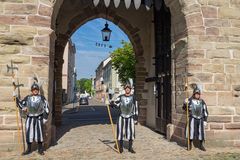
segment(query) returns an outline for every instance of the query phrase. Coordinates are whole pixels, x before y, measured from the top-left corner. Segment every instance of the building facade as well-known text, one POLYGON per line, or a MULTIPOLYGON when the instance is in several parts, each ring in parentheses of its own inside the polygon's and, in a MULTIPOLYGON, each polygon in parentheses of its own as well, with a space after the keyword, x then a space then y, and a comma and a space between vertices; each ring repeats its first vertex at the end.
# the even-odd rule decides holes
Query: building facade
POLYGON ((76 51, 74 43, 70 40, 69 41, 66 45, 64 52, 63 59, 64 60, 62 72, 62 90, 63 88, 62 95, 62 102, 64 103, 68 103, 72 102, 75 98, 75 90, 76 74, 75 61, 75 57, 76 51))
POLYGON ((119 80, 119 75, 118 75, 116 70, 113 68, 111 58, 112 57, 108 57, 104 62, 105 62, 103 68, 103 81, 105 86, 108 93, 109 99, 115 98, 121 94, 122 92, 123 94, 123 87, 120 81, 119 80))
POLYGON ((105 95, 104 93, 103 78, 103 60, 98 66, 95 72, 96 74, 96 78, 94 80, 96 81, 94 82, 95 84, 94 88, 95 92, 95 96, 99 101, 104 102, 105 95))
MULTIPOLYGON (((184 127, 186 123, 186 115, 181 108, 184 98, 192 93, 191 84, 197 83, 202 86, 203 97, 208 105, 209 113, 208 125, 206 131, 206 146, 231 146, 236 147, 240 145, 240 95, 239 91, 240 81, 240 5, 239 0, 160 0, 151 7, 143 3, 137 10, 133 3, 127 7, 122 0, 117 8, 113 0, 108 7, 108 19, 120 27, 128 36, 133 45, 137 61, 136 68, 136 79, 135 92, 140 105, 139 109, 139 119, 141 123, 156 129, 169 138, 180 143, 185 143, 184 134, 184 127), (187 81, 188 90, 184 90, 187 81)), ((14 72, 24 86, 21 90, 22 95, 28 94, 33 75, 39 75, 43 86, 44 95, 48 98, 53 115, 48 123, 46 128, 47 138, 46 145, 54 139, 54 128, 61 125, 62 111, 62 70, 64 49, 71 35, 82 25, 88 21, 97 18, 106 18, 106 6, 102 0, 96 7, 92 1, 80 0, 38 0, 34 1, 12 0, 0 1, 0 96, 0 149, 16 144, 15 105, 11 98, 12 92, 11 73, 6 66, 12 63, 14 67, 19 67, 14 72)))

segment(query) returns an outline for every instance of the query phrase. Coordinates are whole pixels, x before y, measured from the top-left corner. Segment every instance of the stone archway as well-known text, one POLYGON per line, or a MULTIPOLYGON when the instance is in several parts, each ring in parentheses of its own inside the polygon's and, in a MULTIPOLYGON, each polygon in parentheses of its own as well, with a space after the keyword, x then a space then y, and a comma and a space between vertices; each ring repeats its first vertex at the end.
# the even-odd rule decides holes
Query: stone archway
MULTIPOLYGON (((59 126, 61 123, 61 116, 62 112, 61 110, 62 104, 61 99, 62 95, 60 94, 62 89, 62 82, 61 84, 62 74, 63 54, 64 48, 67 42, 70 37, 80 26, 89 21, 96 18, 106 18, 106 12, 104 7, 94 7, 89 4, 82 8, 82 12, 78 13, 74 18, 73 16, 68 23, 59 20, 57 23, 60 26, 66 25, 68 29, 63 32, 62 33, 61 28, 56 27, 55 33, 56 35, 55 45, 50 46, 55 49, 55 60, 54 58, 55 70, 54 76, 55 75, 54 81, 56 82, 56 89, 54 104, 55 102, 54 115, 54 120, 56 125, 59 126)), ((147 74, 144 62, 145 62, 145 58, 143 56, 144 51, 141 40, 141 36, 139 34, 139 28, 135 27, 124 18, 117 14, 117 12, 112 9, 108 9, 108 19, 117 25, 128 35, 130 40, 133 45, 136 57, 137 62, 136 67, 136 89, 137 97, 141 105, 143 106, 147 104, 147 100, 143 98, 142 93, 147 91, 144 87, 144 82, 146 74, 147 74)), ((140 108, 140 116, 139 121, 143 124, 145 123, 146 109, 144 108, 140 108)))

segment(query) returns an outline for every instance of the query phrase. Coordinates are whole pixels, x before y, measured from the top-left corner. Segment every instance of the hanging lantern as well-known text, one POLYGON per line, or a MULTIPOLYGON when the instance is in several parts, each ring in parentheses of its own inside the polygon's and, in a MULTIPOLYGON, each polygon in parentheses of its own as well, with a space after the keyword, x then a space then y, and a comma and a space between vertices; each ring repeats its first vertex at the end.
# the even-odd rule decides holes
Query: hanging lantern
POLYGON ((108 27, 108 23, 106 22, 105 26, 106 27, 101 30, 102 32, 102 37, 103 41, 109 41, 110 40, 111 32, 112 32, 108 27))

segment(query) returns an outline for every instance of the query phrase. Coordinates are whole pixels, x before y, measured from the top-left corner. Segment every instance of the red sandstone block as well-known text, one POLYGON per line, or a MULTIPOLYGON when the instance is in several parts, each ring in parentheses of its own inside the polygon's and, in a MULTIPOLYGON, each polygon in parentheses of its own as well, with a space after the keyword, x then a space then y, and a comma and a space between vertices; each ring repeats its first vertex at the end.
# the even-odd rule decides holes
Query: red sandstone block
POLYGON ((217 123, 224 122, 231 122, 232 116, 216 116, 210 115, 208 119, 208 122, 219 122, 217 123))
POLYGON ((203 100, 204 99, 208 106, 212 105, 216 105, 216 95, 217 97, 216 92, 203 92, 202 95, 203 100))
POLYGON ((47 16, 50 17, 52 13, 52 8, 48 6, 40 4, 39 9, 39 15, 47 16))
POLYGON ((214 137, 212 137, 213 139, 224 140, 239 140, 240 138, 240 130, 217 130, 215 131, 214 132, 214 137))
POLYGON ((183 128, 175 127, 173 133, 173 135, 180 137, 183 137, 184 135, 184 133, 183 128))
POLYGON ((219 28, 213 27, 209 28, 206 28, 206 34, 209 35, 219 35, 219 28))
POLYGON ((203 21, 202 14, 198 13, 194 14, 193 14, 186 16, 187 27, 188 26, 194 27, 203 26, 203 21))
POLYGON ((228 140, 220 139, 216 139, 208 140, 208 139, 204 142, 206 143, 206 147, 217 147, 215 146, 220 147, 233 147, 234 146, 234 142, 236 141, 232 140, 228 140))
POLYGON ((171 141, 174 141, 178 143, 179 144, 186 146, 187 145, 187 141, 186 138, 179 137, 175 135, 174 134, 171 138, 171 141))
POLYGON ((16 116, 14 116, 10 115, 12 116, 8 115, 10 116, 6 115, 5 118, 5 125, 16 125, 17 120, 16 122, 16 116))
POLYGON ((202 11, 204 19, 205 18, 217 18, 217 7, 202 7, 202 11))
MULTIPOLYGON (((0 130, 17 130, 17 125, 0 125, 0 130)), ((20 124, 19 127, 20 129, 20 124)))
MULTIPOLYGON (((50 40, 49 36, 40 36, 36 37, 35 35, 34 40, 34 42, 35 46, 40 47, 44 47, 48 48, 50 44, 50 40)), ((46 53, 47 55, 50 53, 46 53)))
POLYGON ((176 126, 181 128, 185 128, 186 125, 186 121, 182 122, 176 120, 172 120, 172 124, 176 126))
MULTIPOLYGON (((226 129, 240 129, 240 122, 238 123, 228 123, 224 124, 226 129)), ((239 132, 240 134, 240 131, 239 132)))
POLYGON ((49 63, 49 57, 32 57, 32 64, 37 65, 48 65, 49 63))
POLYGON ((3 124, 3 116, 0 116, 0 125, 3 124))
POLYGON ((234 140, 234 146, 239 147, 240 147, 240 140, 236 140, 235 142, 234 140))
POLYGON ((27 24, 27 21, 26 16, 19 16, 5 15, 0 15, 0 24, 15 24, 19 25, 23 24, 27 24))
MULTIPOLYGON (((20 132, 15 131, 13 135, 13 141, 14 143, 18 143, 19 141, 22 142, 22 132, 20 129, 20 132)), ((24 133, 25 133, 25 132, 24 131, 24 133)))
MULTIPOLYGON (((205 35, 205 28, 201 26, 199 27, 194 27, 188 28, 188 34, 191 35, 205 35)), ((195 48, 198 49, 200 48, 195 48)), ((200 49, 202 49, 201 47, 200 49)))
POLYGON ((49 17, 45 17, 41 16, 30 15, 29 17, 28 15, 28 21, 30 25, 39 26, 45 27, 49 27, 51 22, 51 19, 49 17))
POLYGON ((0 133, 0 144, 5 143, 13 143, 13 131, 1 130, 0 133))
POLYGON ((214 124, 210 124, 210 128, 211 130, 218 129, 223 129, 223 124, 215 123, 214 124))
POLYGON ((234 122, 240 122, 240 116, 234 116, 233 119, 234 122))
POLYGON ((208 130, 209 131, 205 131, 207 139, 210 139, 214 137, 214 131, 208 130))
POLYGON ((204 58, 204 50, 199 50, 195 49, 197 50, 189 50, 188 53, 188 57, 193 58, 204 58))
POLYGON ((5 6, 5 14, 20 14, 18 15, 22 14, 20 15, 25 14, 36 14, 37 12, 37 10, 38 6, 34 4, 35 5, 31 4, 17 4, 9 3, 8 5, 8 2, 5 6))
POLYGON ((229 21, 230 20, 224 19, 216 19, 218 18, 214 19, 210 18, 212 19, 204 19, 204 25, 207 27, 231 27, 231 25, 229 21))

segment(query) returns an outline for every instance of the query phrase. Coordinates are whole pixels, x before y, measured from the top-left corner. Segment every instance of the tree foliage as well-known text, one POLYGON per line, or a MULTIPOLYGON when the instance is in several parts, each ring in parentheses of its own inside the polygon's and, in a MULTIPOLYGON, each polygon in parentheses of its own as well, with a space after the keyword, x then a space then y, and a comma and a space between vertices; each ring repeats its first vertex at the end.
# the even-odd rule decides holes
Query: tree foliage
POLYGON ((132 44, 129 42, 122 41, 122 47, 118 48, 117 49, 113 51, 111 55, 113 68, 116 70, 119 75, 119 78, 122 83, 126 83, 129 78, 135 79, 135 66, 136 62, 135 55, 134 53, 132 44))
POLYGON ((92 83, 91 79, 83 78, 79 80, 77 80, 77 89, 81 92, 79 93, 84 93, 86 90, 87 93, 91 93, 92 91, 92 83))

